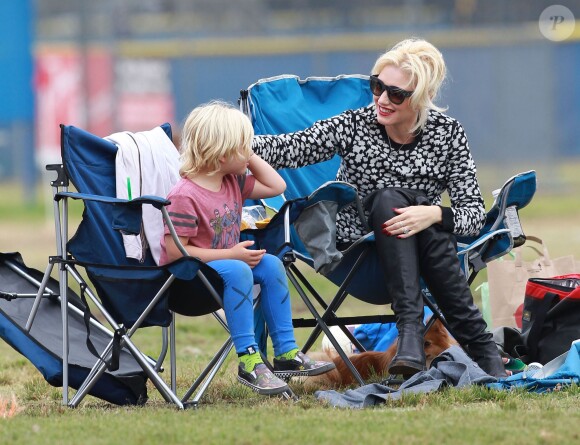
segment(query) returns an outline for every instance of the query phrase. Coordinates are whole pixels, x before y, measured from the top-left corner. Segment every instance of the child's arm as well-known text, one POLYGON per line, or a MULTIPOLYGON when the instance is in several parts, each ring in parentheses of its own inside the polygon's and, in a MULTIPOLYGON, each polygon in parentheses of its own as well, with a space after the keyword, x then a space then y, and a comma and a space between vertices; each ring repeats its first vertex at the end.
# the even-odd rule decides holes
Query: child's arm
MULTIPOLYGON (((252 250, 247 248, 254 244, 252 240, 243 241, 228 249, 211 249, 198 247, 188 244, 188 237, 179 237, 179 239, 186 250, 191 256, 196 257, 205 262, 223 259, 235 259, 243 261, 251 267, 255 267, 259 263, 266 251, 264 250, 252 250)), ((165 235, 165 243, 166 251, 169 263, 183 256, 170 235, 165 235)))
POLYGON ((256 181, 253 189, 249 196, 252 199, 260 199, 280 195, 286 188, 286 184, 282 177, 267 163, 256 154, 252 154, 248 163, 248 168, 254 177, 256 181))

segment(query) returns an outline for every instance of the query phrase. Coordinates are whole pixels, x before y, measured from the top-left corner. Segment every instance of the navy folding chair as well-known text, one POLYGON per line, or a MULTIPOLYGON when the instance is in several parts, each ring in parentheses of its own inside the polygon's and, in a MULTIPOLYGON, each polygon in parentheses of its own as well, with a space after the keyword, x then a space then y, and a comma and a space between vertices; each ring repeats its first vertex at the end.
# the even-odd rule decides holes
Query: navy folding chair
MULTIPOLYGON (((287 183, 287 189, 283 196, 263 201, 277 213, 270 224, 274 227, 250 233, 261 243, 261 247, 279 255, 284 261, 289 279, 313 316, 310 320, 294 320, 295 327, 315 327, 304 347, 307 351, 323 331, 360 384, 364 383, 327 327, 337 324, 359 350, 365 350, 344 325, 349 324, 375 322, 394 322, 394 316, 338 317, 336 313, 348 295, 371 304, 389 304, 384 293, 383 274, 380 270, 373 232, 369 232, 343 252, 337 251, 333 236, 333 217, 344 205, 357 205, 362 219, 362 207, 354 187, 336 180, 340 159, 337 154, 332 160, 296 169, 283 169, 278 171, 287 183), (339 288, 331 299, 324 299, 295 264, 296 257, 322 273, 339 288), (322 308, 322 314, 316 309, 315 302, 322 308), (311 227, 301 231, 299 225, 311 227), (309 233, 306 238, 298 232, 309 233)), ((303 79, 290 74, 260 80, 241 92, 240 106, 251 118, 256 135, 288 133, 306 128, 318 120, 328 118, 347 110, 366 106, 372 102, 372 94, 368 86, 368 76, 346 75, 335 77, 311 77, 303 79)), ((531 171, 516 176, 506 183, 487 217, 485 228, 477 237, 460 239, 459 252, 466 275, 470 283, 487 262, 506 253, 513 247, 512 232, 506 227, 505 214, 507 207, 522 208, 530 201, 535 191, 535 172, 531 171)), ((424 288, 424 303, 434 311, 431 323, 439 318, 446 324, 440 312, 431 300, 429 292, 424 288)))
MULTIPOLYGON (((27 358, 38 370, 49 384, 58 387, 63 385, 62 336, 61 304, 59 298, 59 283, 51 277, 44 281, 42 272, 26 266, 19 253, 0 253, 0 336, 17 351, 27 358), (37 298, 40 288, 43 289, 41 297, 37 298)), ((104 349, 112 336, 95 317, 85 317, 81 300, 75 292, 69 289, 68 294, 68 324, 69 336, 68 377, 70 386, 78 388, 87 377, 95 361, 95 357, 87 347, 87 337, 96 349, 104 349)), ((119 368, 113 371, 106 371, 90 390, 91 395, 118 405, 132 405, 144 403, 147 398, 146 376, 140 366, 124 348, 119 355, 119 368)))
MULTIPOLYGON (((180 408, 190 404, 197 404, 232 348, 232 343, 225 320, 215 311, 222 307, 221 294, 224 285, 219 275, 204 263, 187 255, 174 231, 165 206, 170 203, 164 197, 142 196, 130 200, 116 198, 115 169, 116 144, 75 127, 62 125, 62 164, 46 166, 57 173, 57 179, 51 182, 53 189, 57 255, 52 257, 45 273, 45 278, 49 276, 54 265, 59 265, 59 296, 62 310, 63 404, 76 407, 106 373, 117 368, 120 353, 130 354, 164 399, 180 408), (174 312, 192 316, 212 314, 225 329, 228 334, 224 344, 182 398, 178 397, 176 391, 176 369, 174 312), (69 276, 78 283, 85 318, 89 312, 88 298, 106 321, 109 334, 109 342, 99 346, 87 343, 95 356, 94 365, 80 385, 69 380, 69 303, 70 297, 69 276), (142 212, 145 205, 153 206, 169 227, 177 245, 181 246, 184 257, 165 266, 157 266, 148 248, 142 260, 127 258, 121 234, 140 234, 142 225, 142 212), (155 360, 143 353, 131 338, 138 329, 148 326, 162 327, 159 358, 155 360), (84 208, 82 220, 73 237, 68 239, 69 203, 70 199, 83 200, 84 208), (168 385, 160 375, 168 349, 170 353, 171 381, 168 385), (69 385, 78 389, 73 398, 69 400, 69 385), (79 268, 85 269, 89 282, 78 272, 79 268), (76 188, 76 192, 69 191, 70 182, 76 188)), ((171 129, 168 123, 160 126, 171 139, 171 129)), ((45 293, 42 285, 38 292, 39 298, 45 293)))

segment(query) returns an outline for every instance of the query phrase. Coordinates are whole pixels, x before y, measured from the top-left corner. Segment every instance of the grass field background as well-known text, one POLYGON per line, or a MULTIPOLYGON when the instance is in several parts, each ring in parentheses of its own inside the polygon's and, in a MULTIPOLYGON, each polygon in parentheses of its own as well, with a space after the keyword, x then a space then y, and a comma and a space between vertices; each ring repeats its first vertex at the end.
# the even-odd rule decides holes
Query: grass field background
MULTIPOLYGON (((579 389, 575 387, 549 394, 539 395, 516 391, 512 393, 491 391, 475 387, 464 390, 449 389, 436 394, 411 396, 378 408, 361 411, 335 410, 320 404, 311 393, 298 385, 293 386, 300 399, 297 403, 259 397, 235 382, 235 360, 230 356, 228 364, 212 385, 201 409, 178 412, 164 403, 152 387, 146 407, 119 408, 90 397, 77 409, 62 408, 60 388, 51 388, 28 361, 0 340, 0 443, 13 444, 46 443, 70 444, 141 443, 183 443, 294 444, 298 442, 346 444, 356 443, 457 444, 491 444, 508 442, 512 444, 550 444, 577 443, 580 439, 579 389), (11 415, 3 418, 13 405, 12 396, 17 410, 11 415)), ((538 169, 538 191, 532 203, 520 213, 524 231, 544 239, 552 257, 574 254, 580 261, 580 174, 580 162, 573 161, 538 169)), ((1 252, 20 251, 28 266, 44 270, 48 256, 54 254, 54 230, 50 211, 44 208, 46 190, 40 185, 38 202, 23 204, 23 191, 15 184, 0 184, 0 248, 1 252)), ((193 318, 178 317, 178 387, 183 391, 225 338, 210 317, 193 318)), ((480 178, 487 204, 491 205, 491 191, 501 185, 512 172, 505 166, 488 166, 480 170, 480 178)), ((156 353, 158 330, 146 329, 135 338, 141 348, 152 355, 156 353)), ((349 313, 365 313, 369 307, 352 300, 344 310, 349 313)), ((306 312, 304 308, 294 296, 293 307, 295 315, 306 312)), ((304 341, 306 330, 296 330, 299 343, 304 341)), ((82 207, 74 205, 72 211, 78 220, 82 207)), ((383 307, 372 307, 373 312, 385 311, 383 307)), ((321 278, 316 285, 325 288, 321 278)), ((478 282, 486 280, 483 272, 478 282)))

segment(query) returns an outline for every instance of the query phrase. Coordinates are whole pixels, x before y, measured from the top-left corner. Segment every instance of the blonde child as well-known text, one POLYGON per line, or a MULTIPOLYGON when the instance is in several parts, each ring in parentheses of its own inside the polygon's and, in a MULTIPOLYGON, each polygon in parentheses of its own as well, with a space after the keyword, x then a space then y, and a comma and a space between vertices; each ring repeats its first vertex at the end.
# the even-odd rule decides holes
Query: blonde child
MULTIPOLYGON (((168 209, 180 240, 189 254, 202 260, 219 273, 224 282, 223 302, 227 321, 239 359, 238 380, 260 394, 271 395, 288 391, 288 386, 279 377, 319 375, 335 368, 333 363, 312 360, 299 350, 294 337, 289 292, 284 267, 279 259, 263 250, 250 249, 254 241, 239 241, 242 204, 246 198, 257 199, 278 195, 285 190, 285 183, 275 170, 251 150, 253 131, 250 121, 243 113, 226 103, 215 101, 194 109, 187 118, 182 135, 180 179, 168 196, 171 203, 168 209), (259 284, 261 288, 260 302, 274 348, 273 373, 263 362, 255 339, 253 311, 253 284, 259 284)), ((172 261, 182 256, 166 228, 161 243, 162 250, 161 264, 172 261)))

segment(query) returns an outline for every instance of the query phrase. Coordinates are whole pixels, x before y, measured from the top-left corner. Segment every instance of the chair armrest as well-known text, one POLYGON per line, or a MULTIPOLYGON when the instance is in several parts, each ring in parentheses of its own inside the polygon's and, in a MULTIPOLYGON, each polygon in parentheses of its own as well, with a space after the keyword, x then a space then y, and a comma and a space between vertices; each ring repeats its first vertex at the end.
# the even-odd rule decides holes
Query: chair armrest
POLYGON ((144 204, 149 204, 160 210, 161 208, 170 204, 170 201, 164 198, 148 195, 143 196, 130 200, 104 196, 72 192, 60 192, 54 195, 54 199, 58 201, 64 198, 69 198, 77 200, 90 201, 133 207, 136 206, 141 206, 144 204))
POLYGON ((90 202, 94 203, 107 204, 111 206, 112 228, 126 235, 136 235, 140 233, 142 224, 142 210, 143 204, 149 204, 163 212, 170 201, 166 199, 155 196, 146 195, 130 200, 98 195, 70 192, 60 192, 54 195, 55 202, 64 199, 84 200, 85 206, 90 202))
POLYGON ((354 202, 357 196, 357 190, 355 187, 348 183, 340 181, 328 181, 319 187, 308 196, 309 206, 320 201, 332 201, 337 203, 339 208, 340 209, 354 202))
POLYGON ((497 236, 510 233, 510 229, 505 228, 489 232, 470 243, 466 243, 467 240, 465 239, 458 243, 459 248, 457 254, 462 255, 466 254, 476 249, 488 241, 492 238, 497 236))
POLYGON ((532 170, 531 171, 523 172, 513 176, 506 181, 499 191, 492 207, 487 214, 485 226, 490 231, 503 227, 503 222, 506 215, 506 209, 509 207, 514 207, 518 210, 524 208, 532 199, 536 190, 536 172, 532 170))
MULTIPOLYGON (((458 256, 467 256, 475 261, 478 256, 484 264, 507 253, 514 247, 515 229, 510 226, 506 213, 508 208, 513 207, 517 210, 526 206, 534 196, 536 188, 536 172, 532 170, 512 176, 506 181, 500 190, 491 209, 487 212, 484 226, 479 235, 475 237, 458 237, 459 250, 458 256)), ((519 218, 515 210, 512 217, 519 219, 511 224, 520 227, 519 218)))

